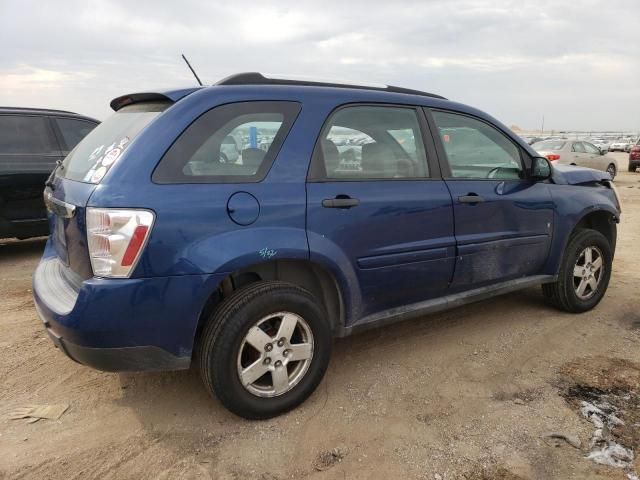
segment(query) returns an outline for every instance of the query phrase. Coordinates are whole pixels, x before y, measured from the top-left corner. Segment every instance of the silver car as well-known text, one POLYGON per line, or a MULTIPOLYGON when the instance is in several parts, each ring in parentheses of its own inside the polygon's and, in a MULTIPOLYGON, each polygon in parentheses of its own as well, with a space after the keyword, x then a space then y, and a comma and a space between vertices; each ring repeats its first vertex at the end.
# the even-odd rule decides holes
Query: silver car
POLYGON ((593 144, 585 141, 577 140, 546 140, 532 145, 533 149, 546 158, 553 164, 576 165, 595 169, 608 172, 612 179, 616 176, 618 169, 617 161, 614 157, 602 152, 593 144))

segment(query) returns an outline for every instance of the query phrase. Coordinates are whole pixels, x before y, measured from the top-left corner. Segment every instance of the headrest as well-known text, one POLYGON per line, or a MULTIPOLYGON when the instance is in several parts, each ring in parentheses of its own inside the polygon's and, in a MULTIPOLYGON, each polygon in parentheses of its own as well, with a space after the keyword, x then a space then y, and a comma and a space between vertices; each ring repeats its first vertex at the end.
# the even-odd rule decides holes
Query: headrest
POLYGON ((362 144, 362 155, 361 164, 363 175, 370 178, 382 178, 393 177, 396 173, 397 168, 396 163, 396 158, 390 147, 381 143, 374 142, 362 144))
POLYGON ((253 167, 257 170, 261 164, 267 152, 257 148, 248 148, 243 150, 242 151, 242 161, 243 165, 253 167))
POLYGON ((337 169, 339 165, 340 160, 339 151, 336 145, 331 140, 327 139, 323 139, 320 145, 325 167, 327 176, 331 176, 337 169))

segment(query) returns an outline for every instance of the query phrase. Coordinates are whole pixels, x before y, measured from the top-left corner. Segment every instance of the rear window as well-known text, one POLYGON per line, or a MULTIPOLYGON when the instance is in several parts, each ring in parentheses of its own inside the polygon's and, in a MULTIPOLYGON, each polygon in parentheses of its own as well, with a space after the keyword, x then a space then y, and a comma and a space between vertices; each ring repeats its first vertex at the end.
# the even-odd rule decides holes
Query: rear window
POLYGON ((5 154, 22 154, 45 155, 59 154, 59 148, 56 142, 47 117, 41 116, 0 115, 0 155, 5 154))
POLYGON ((548 151, 550 150, 555 151, 560 150, 565 146, 566 142, 564 141, 543 141, 535 143, 531 147, 537 151, 548 151))
POLYGON ((123 107, 99 125, 88 134, 65 159, 57 174, 67 179, 89 183, 99 183, 109 170, 116 162, 133 139, 157 116, 169 106, 170 102, 156 102, 152 103, 139 103, 123 107))
POLYGON ((219 106, 207 112, 194 121, 180 136, 167 152, 154 172, 153 181, 160 184, 175 183, 236 183, 261 181, 266 175, 300 110, 300 105, 294 102, 278 101, 273 102, 257 101, 227 104, 219 106), (236 143, 234 148, 229 148, 228 142, 236 143))

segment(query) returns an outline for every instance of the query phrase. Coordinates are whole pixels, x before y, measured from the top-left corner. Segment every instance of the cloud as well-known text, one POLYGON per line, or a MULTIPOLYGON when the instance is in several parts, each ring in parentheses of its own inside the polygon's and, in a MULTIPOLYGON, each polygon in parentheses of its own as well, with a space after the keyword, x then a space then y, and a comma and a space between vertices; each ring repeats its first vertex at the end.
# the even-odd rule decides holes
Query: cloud
POLYGON ((0 2, 0 41, 4 47, 0 62, 0 104, 65 108, 102 118, 109 114, 108 100, 126 92, 195 83, 179 55, 185 52, 201 77, 210 83, 239 71, 288 72, 308 76, 342 78, 399 85, 433 91, 483 109, 509 124, 536 127, 543 113, 551 129, 640 129, 640 92, 637 29, 640 7, 638 0, 512 0, 441 0, 384 2, 372 0, 279 1, 271 4, 250 0, 239 3, 184 0, 173 2, 112 0, 40 2, 34 0, 10 1, 0 2))

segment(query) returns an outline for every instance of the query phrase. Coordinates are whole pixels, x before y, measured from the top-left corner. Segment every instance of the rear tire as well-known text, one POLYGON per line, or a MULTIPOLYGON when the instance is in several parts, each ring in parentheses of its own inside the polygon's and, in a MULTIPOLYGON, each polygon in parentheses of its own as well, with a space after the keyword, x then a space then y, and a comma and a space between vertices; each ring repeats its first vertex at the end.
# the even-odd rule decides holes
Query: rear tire
POLYGON ((582 229, 573 234, 565 250, 557 281, 542 286, 544 296, 553 305, 558 308, 571 313, 582 313, 595 307, 602 299, 607 289, 610 278, 612 266, 612 251, 608 240, 600 232, 589 229, 582 229), (601 268, 598 274, 598 264, 601 268))
POLYGON ((240 416, 249 419, 265 419, 274 417, 295 408, 313 393, 323 377, 329 362, 332 345, 332 335, 324 310, 309 292, 294 285, 278 281, 260 281, 248 285, 238 290, 222 302, 209 319, 202 336, 200 347, 200 369, 203 382, 210 393, 215 395, 227 409, 240 416))
POLYGON ((609 173, 611 177, 612 181, 614 179, 617 173, 617 171, 616 167, 612 162, 607 168, 607 173, 609 173))

